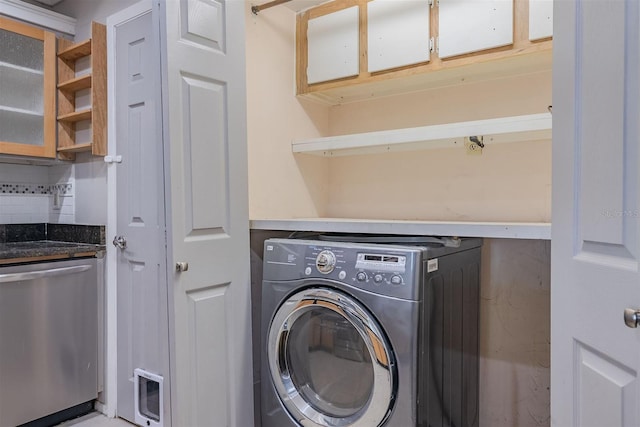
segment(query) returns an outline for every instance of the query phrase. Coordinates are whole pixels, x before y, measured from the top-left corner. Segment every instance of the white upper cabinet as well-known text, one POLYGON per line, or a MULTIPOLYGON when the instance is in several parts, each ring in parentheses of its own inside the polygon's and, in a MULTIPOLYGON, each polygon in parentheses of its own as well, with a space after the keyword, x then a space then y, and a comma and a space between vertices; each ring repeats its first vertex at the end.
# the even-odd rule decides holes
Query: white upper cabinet
POLYGON ((307 83, 311 84, 347 77, 357 76, 359 72, 359 6, 354 6, 309 20, 307 29, 308 49, 307 83))
POLYGON ((529 40, 537 40, 545 38, 552 37, 553 33, 553 0, 529 0, 529 40))
POLYGON ((428 0, 373 0, 367 4, 368 28, 368 72, 374 72, 430 61, 430 6, 428 0))
POLYGON ((513 0, 440 0, 439 5, 439 58, 446 58, 503 46, 511 45, 513 41, 513 0))

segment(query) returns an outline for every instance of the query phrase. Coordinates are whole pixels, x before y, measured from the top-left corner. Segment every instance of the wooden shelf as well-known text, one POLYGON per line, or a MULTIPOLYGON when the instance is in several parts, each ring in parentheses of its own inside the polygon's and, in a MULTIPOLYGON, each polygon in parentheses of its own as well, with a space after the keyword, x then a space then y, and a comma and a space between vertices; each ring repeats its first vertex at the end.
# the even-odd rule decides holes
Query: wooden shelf
POLYGON ((89 73, 88 75, 81 76, 74 79, 63 82, 58 84, 58 89, 62 91, 71 92, 75 92, 83 89, 87 89, 91 87, 92 83, 92 77, 89 73))
POLYGON ((552 119, 550 113, 538 114, 445 124, 338 136, 296 141, 292 143, 292 152, 329 157, 400 151, 406 151, 453 147, 464 147, 465 138, 472 136, 482 137, 485 145, 551 139, 552 119))
POLYGON ((83 110, 74 112, 62 115, 63 116, 58 116, 58 121, 68 123, 75 123, 84 120, 91 120, 92 116, 92 110, 90 109, 83 110))
POLYGON ((76 144, 72 146, 64 147, 60 147, 56 150, 59 152, 66 153, 71 153, 84 152, 91 151, 92 147, 92 142, 88 142, 90 143, 76 144))
POLYGON ((370 220, 366 219, 325 218, 303 218, 301 219, 254 219, 250 221, 250 228, 256 230, 306 231, 319 232, 365 233, 384 234, 444 236, 496 238, 551 240, 551 223, 505 222, 437 221, 370 220))
POLYGON ((89 151, 93 155, 102 156, 106 155, 107 141, 107 122, 106 27, 100 23, 92 22, 91 27, 91 39, 76 44, 66 40, 59 40, 58 67, 58 157, 65 160, 74 160, 76 152, 89 151), (85 120, 91 121, 91 142, 76 141, 76 123, 85 120), (76 101, 78 97, 77 91, 90 89, 91 104, 89 108, 77 111, 76 101), (89 56, 91 73, 86 75, 76 76, 76 60, 89 56))
POLYGON ((65 48, 58 53, 58 57, 63 60, 68 61, 74 61, 80 58, 88 56, 92 54, 92 48, 91 39, 84 41, 79 43, 73 44, 65 48))

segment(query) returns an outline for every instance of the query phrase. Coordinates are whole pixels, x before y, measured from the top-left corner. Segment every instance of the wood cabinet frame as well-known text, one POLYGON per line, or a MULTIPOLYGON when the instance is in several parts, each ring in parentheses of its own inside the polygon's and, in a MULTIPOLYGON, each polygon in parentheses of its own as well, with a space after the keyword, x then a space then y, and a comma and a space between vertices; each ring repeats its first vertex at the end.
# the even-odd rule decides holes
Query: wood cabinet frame
POLYGON ((107 151, 107 71, 106 48, 106 28, 103 24, 92 22, 92 34, 90 39, 77 43, 73 43, 67 40, 59 40, 58 65, 58 86, 58 154, 61 159, 74 160, 77 152, 87 151, 97 156, 105 156, 107 151), (85 120, 90 120, 92 126, 91 141, 87 143, 76 144, 76 123, 85 120), (76 111, 76 92, 83 89, 90 89, 91 99, 91 107, 76 111), (76 76, 76 60, 90 56, 91 74, 76 76))
MULTIPOLYGON (((296 28, 296 84, 297 94, 334 104, 371 98, 373 96, 381 96, 454 84, 472 80, 487 80, 511 75, 524 74, 551 69, 551 60, 552 42, 551 38, 533 41, 529 41, 529 0, 514 0, 514 42, 508 46, 490 49, 445 59, 441 59, 435 51, 431 54, 431 61, 372 73, 368 72, 367 5, 370 0, 336 0, 307 10, 298 14, 296 28), (350 7, 359 5, 359 72, 358 76, 311 84, 307 84, 308 48, 307 32, 309 20, 350 7)), ((431 38, 439 34, 437 0, 432 0, 437 3, 432 7, 430 21, 431 38)))
POLYGON ((43 145, 32 145, 7 141, 0 141, 0 153, 7 154, 52 158, 56 158, 56 39, 55 34, 38 28, 2 17, 0 17, 0 28, 4 30, 43 41, 44 45, 43 82, 43 104, 44 108, 43 121, 43 145))

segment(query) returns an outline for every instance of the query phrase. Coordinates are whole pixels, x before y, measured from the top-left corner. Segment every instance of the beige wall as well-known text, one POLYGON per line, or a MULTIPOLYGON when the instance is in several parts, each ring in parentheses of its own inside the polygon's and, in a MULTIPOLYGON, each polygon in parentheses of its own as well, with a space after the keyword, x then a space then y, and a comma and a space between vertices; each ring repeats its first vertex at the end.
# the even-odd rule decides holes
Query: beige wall
POLYGON ((541 427, 550 425, 550 241, 499 239, 485 239, 482 251, 480 319, 480 427, 541 427))
POLYGON ((285 7, 278 7, 262 12, 258 17, 252 14, 248 5, 246 9, 248 118, 249 188, 250 218, 286 218, 326 216, 328 177, 328 163, 323 159, 309 157, 296 161, 291 152, 291 141, 297 138, 327 135, 329 111, 327 106, 295 98, 294 56, 295 13, 285 7))
MULTIPOLYGON (((551 154, 550 141, 488 146, 481 157, 467 156, 462 150, 448 149, 327 159, 292 154, 290 143, 295 139, 545 112, 551 101, 551 74, 544 73, 444 88, 332 107, 296 99, 294 95, 294 38, 295 15, 285 7, 275 7, 255 17, 247 13, 247 54, 250 218, 254 219, 328 216, 365 218, 506 221, 548 221, 550 216, 551 154)), ((550 258, 549 241, 486 239, 483 247, 481 316, 480 427, 536 427, 549 425, 549 284, 550 258)))
MULTIPOLYGON (((513 144, 487 145, 480 156, 467 155, 463 147, 397 153, 341 157, 330 160, 329 184, 331 189, 326 212, 331 217, 393 219, 545 222, 551 219, 551 144, 548 140, 513 144)), ((547 72, 505 79, 444 88, 333 107, 330 113, 330 130, 332 135, 391 129, 546 112, 551 102, 551 72, 547 72)))
POLYGON ((388 154, 351 156, 325 159, 303 154, 293 156, 290 146, 291 140, 391 129, 546 112, 551 102, 551 72, 543 72, 496 80, 464 84, 336 106, 318 104, 294 97, 294 37, 295 15, 285 8, 273 8, 257 17, 247 13, 248 33, 247 46, 249 107, 250 215, 252 219, 326 216, 331 217, 393 219, 549 222, 551 209, 551 141, 543 141, 487 146, 481 156, 468 156, 462 147, 388 154))

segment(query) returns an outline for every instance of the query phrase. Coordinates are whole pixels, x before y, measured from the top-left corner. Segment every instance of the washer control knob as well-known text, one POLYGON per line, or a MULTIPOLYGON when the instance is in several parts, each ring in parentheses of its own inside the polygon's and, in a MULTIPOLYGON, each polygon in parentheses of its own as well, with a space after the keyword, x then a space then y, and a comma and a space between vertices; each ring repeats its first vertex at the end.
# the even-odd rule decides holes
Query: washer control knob
POLYGON ((317 255, 316 262, 316 267, 319 272, 323 274, 327 274, 331 273, 334 269, 336 264, 336 257, 334 253, 328 250, 324 250, 317 255))
POLYGON ((398 275, 395 275, 391 277, 391 284, 395 285, 399 285, 402 284, 402 277, 398 275))
POLYGON ((344 280, 347 274, 346 273, 343 269, 338 275, 338 277, 340 280, 344 280))
POLYGON ((376 274, 374 277, 374 282, 377 283, 381 283, 383 280, 383 276, 380 274, 376 274))
POLYGON ((365 281, 367 278, 367 274, 364 272, 358 272, 356 275, 356 279, 361 282, 365 281))

